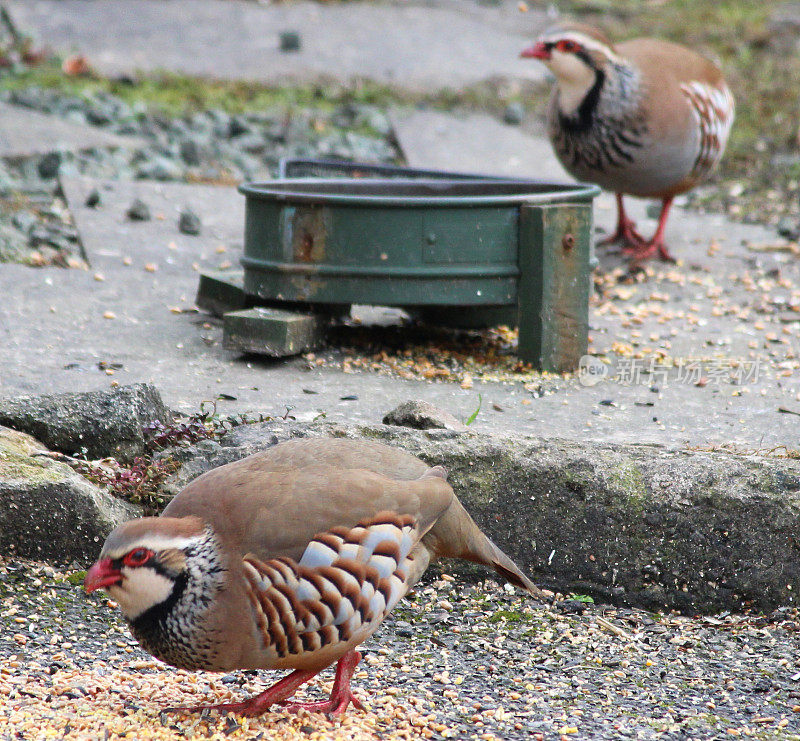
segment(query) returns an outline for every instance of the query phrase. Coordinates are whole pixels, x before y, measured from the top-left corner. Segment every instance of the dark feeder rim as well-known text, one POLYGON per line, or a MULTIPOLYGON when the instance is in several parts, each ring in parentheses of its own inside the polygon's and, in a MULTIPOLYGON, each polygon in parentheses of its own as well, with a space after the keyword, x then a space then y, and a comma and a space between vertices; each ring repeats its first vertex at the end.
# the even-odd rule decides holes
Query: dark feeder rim
POLYGON ((557 183, 547 181, 492 178, 459 178, 455 179, 433 178, 407 180, 365 177, 361 178, 291 178, 239 185, 238 191, 249 199, 316 204, 334 204, 347 206, 436 207, 470 207, 481 206, 591 202, 601 191, 597 185, 557 183))

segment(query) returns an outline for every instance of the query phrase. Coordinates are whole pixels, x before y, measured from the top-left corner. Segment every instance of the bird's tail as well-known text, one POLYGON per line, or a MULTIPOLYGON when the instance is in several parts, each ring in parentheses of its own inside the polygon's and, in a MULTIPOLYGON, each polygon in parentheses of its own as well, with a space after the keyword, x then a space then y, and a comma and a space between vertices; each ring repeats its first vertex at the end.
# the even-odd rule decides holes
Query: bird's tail
POLYGON ((542 600, 547 599, 544 594, 519 568, 491 539, 484 535, 486 542, 490 548, 492 553, 491 563, 489 563, 496 572, 510 583, 519 588, 525 591, 533 597, 542 600))
POLYGON ((435 557, 447 557, 460 558, 487 565, 506 580, 537 599, 546 600, 546 596, 497 545, 482 532, 457 498, 453 496, 452 503, 422 540, 435 557))

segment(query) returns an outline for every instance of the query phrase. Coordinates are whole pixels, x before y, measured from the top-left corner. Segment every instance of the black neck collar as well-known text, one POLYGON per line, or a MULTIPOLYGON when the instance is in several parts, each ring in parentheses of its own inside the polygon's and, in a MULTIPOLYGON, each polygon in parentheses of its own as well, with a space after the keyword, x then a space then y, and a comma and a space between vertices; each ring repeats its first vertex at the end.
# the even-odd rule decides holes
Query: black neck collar
POLYGON ((605 82, 606 76, 602 70, 595 69, 595 81, 582 100, 575 113, 571 115, 565 115, 559 111, 560 124, 564 128, 574 133, 584 132, 590 129, 594 122, 596 110, 602 88, 605 82))
POLYGON ((132 630, 138 633, 149 634, 162 625, 182 595, 187 585, 188 579, 188 573, 183 570, 174 580, 174 586, 169 596, 161 602, 154 605, 129 622, 132 630))

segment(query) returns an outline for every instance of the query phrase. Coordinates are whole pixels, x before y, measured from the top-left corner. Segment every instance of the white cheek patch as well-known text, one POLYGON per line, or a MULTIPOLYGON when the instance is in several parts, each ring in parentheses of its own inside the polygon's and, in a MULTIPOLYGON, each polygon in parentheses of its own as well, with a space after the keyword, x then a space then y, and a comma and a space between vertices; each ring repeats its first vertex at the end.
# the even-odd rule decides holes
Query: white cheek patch
POLYGON ((120 570, 123 576, 123 583, 111 586, 108 591, 110 595, 118 604, 124 616, 129 620, 134 620, 140 615, 155 605, 165 601, 170 595, 174 586, 174 582, 168 578, 147 567, 132 568, 124 567, 120 570))
POLYGON ((554 50, 548 65, 558 81, 560 105, 563 112, 572 112, 579 106, 594 83, 596 79, 595 71, 573 54, 565 53, 554 50))

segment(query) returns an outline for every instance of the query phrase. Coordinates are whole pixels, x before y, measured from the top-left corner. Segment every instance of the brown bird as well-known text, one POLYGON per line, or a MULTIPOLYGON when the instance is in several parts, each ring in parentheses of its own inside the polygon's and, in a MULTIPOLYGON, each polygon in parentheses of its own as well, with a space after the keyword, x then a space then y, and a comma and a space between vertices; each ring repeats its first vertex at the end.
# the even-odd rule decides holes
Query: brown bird
POLYGON ((350 691, 350 679, 361 657, 356 647, 370 636, 436 557, 459 557, 491 566, 500 576, 536 597, 542 594, 514 563, 482 533, 456 497, 441 467, 431 467, 409 454, 381 444, 340 439, 290 441, 208 472, 193 481, 170 502, 161 517, 136 519, 118 527, 107 538, 98 561, 88 570, 84 585, 87 592, 102 588, 117 602, 136 640, 154 656, 178 668, 227 672, 234 669, 294 669, 292 673, 262 693, 244 701, 211 707, 252 716, 276 703, 335 714, 343 713, 349 704, 364 708, 350 691), (299 686, 333 663, 338 662, 330 700, 306 704, 286 702, 299 686))
POLYGON ((657 253, 665 260, 673 260, 664 243, 664 229, 673 198, 705 180, 722 157, 734 117, 734 99, 717 66, 693 50, 680 45, 651 38, 639 38, 613 45, 600 31, 584 26, 575 25, 551 29, 520 56, 542 60, 557 78, 548 112, 548 133, 561 164, 577 179, 592 182, 617 194, 618 221, 615 233, 607 241, 624 241, 626 253, 641 261, 657 253), (657 230, 650 241, 642 237, 624 211, 623 194, 663 200, 657 230))

